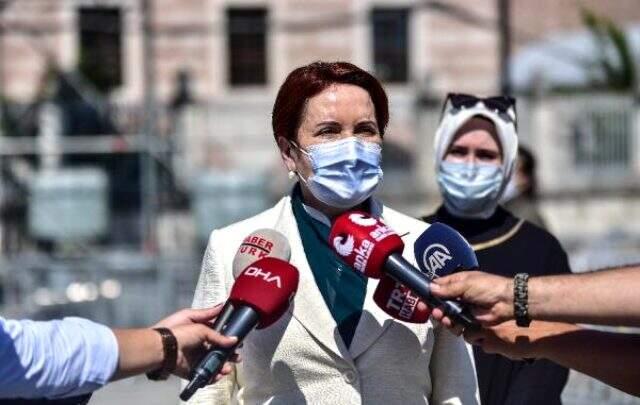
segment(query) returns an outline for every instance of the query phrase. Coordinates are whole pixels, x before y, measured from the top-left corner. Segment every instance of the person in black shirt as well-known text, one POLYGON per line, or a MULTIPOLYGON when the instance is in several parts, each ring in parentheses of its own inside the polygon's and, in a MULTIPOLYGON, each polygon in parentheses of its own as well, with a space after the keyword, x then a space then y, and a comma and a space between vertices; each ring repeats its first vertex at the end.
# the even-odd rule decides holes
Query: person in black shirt
MULTIPOLYGON (((428 223, 441 222, 453 227, 469 241, 477 255, 481 270, 512 278, 518 271, 536 275, 570 273, 567 255, 556 238, 545 230, 523 219, 517 218, 497 204, 513 171, 518 145, 516 129, 515 101, 507 97, 478 98, 470 95, 450 94, 445 102, 442 119, 436 134, 435 142, 437 179, 444 203, 435 213, 421 218, 428 223)), ((497 354, 487 354, 478 347, 473 347, 482 404, 497 404, 560 404, 562 391, 567 381, 568 370, 547 360, 536 360, 532 362, 514 361, 497 354)))

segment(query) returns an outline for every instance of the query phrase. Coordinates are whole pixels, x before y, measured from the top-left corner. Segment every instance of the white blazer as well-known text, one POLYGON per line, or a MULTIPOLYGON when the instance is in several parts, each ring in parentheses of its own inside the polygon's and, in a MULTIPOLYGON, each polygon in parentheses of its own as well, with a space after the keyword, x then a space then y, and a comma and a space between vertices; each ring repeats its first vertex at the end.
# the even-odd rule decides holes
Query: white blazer
MULTIPOLYGON (((391 318, 374 303, 373 296, 378 280, 368 279, 363 311, 349 349, 343 342, 333 318, 318 288, 306 258, 291 204, 291 198, 287 195, 273 207, 251 218, 212 232, 204 257, 193 303, 194 308, 210 307, 225 300, 233 283, 232 260, 244 237, 261 228, 272 228, 282 233, 291 245, 291 262, 300 272, 299 288, 290 308, 279 321, 264 329, 252 331, 247 337, 241 350, 243 361, 235 367, 234 373, 215 384, 199 390, 189 404, 225 404, 237 401, 241 404, 461 404, 479 404, 478 388, 471 348, 460 338, 454 336, 444 327, 429 321, 424 324, 405 323, 391 318)), ((386 223, 403 237, 405 244, 404 257, 415 265, 412 251, 415 239, 427 228, 427 224, 383 206, 375 200, 374 205, 386 223)))

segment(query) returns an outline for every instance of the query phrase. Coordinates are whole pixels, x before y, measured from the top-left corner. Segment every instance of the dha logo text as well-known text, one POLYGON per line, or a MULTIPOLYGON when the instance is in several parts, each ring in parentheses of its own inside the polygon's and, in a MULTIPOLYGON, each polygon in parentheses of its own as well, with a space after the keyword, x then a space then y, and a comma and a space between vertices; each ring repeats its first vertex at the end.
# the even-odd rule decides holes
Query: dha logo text
POLYGON ((251 266, 244 271, 244 275, 252 277, 262 278, 265 282, 270 283, 276 283, 277 288, 282 288, 280 276, 274 275, 270 272, 266 272, 259 268, 260 267, 251 266))

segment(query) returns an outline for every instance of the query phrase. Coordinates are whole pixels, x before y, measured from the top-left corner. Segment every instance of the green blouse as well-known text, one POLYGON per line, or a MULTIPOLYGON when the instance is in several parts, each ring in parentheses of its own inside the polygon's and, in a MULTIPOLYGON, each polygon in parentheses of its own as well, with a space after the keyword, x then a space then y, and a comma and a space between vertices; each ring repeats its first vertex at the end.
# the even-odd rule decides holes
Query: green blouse
POLYGON ((318 287, 336 323, 340 334, 346 346, 349 347, 356 330, 363 308, 366 292, 367 281, 365 277, 355 271, 340 259, 329 246, 328 239, 330 228, 324 223, 312 217, 304 208, 299 186, 295 186, 292 195, 292 206, 307 259, 318 287))

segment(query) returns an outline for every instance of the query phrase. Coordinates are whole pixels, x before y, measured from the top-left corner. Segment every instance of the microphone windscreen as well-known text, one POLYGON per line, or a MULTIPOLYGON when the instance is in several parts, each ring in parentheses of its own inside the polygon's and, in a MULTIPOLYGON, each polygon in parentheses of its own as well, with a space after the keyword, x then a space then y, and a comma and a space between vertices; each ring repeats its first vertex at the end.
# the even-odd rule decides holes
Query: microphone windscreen
POLYGON ((232 266, 234 278, 237 278, 239 274, 251 264, 260 259, 266 257, 274 257, 287 262, 290 260, 291 254, 290 244, 284 235, 276 230, 266 228, 254 231, 243 240, 234 258, 232 266))
POLYGON ((329 244, 336 254, 349 265, 367 277, 378 278, 382 276, 384 266, 389 256, 394 253, 402 253, 404 244, 398 235, 381 221, 363 212, 352 211, 344 213, 336 218, 332 226, 329 237, 329 244))
POLYGON ((407 287, 387 276, 383 276, 378 285, 374 293, 373 299, 382 310, 395 319, 411 323, 426 323, 431 313, 431 308, 407 287))
POLYGON ((463 236, 450 226, 437 222, 430 225, 429 228, 418 237, 414 245, 414 253, 416 261, 421 270, 431 279, 448 275, 457 270, 468 270, 475 269, 479 267, 476 255, 472 248, 463 236))
POLYGON ((235 306, 248 305, 258 312, 260 320, 258 328, 266 327, 277 320, 286 310, 298 287, 299 275, 297 268, 280 258, 266 257, 252 263, 238 275, 229 295, 229 299, 235 306))

